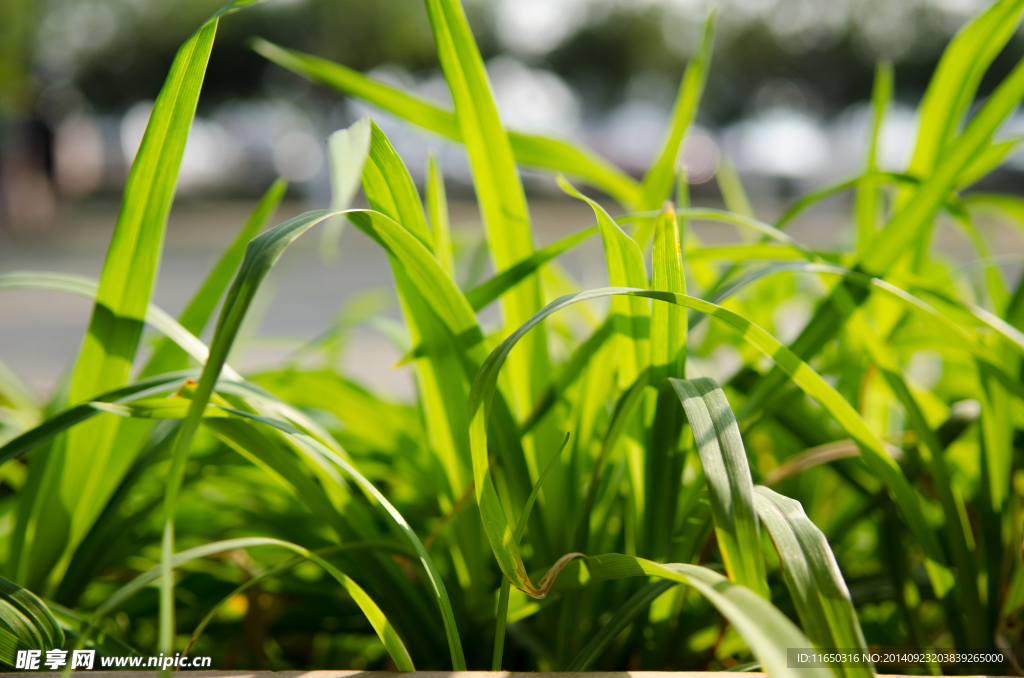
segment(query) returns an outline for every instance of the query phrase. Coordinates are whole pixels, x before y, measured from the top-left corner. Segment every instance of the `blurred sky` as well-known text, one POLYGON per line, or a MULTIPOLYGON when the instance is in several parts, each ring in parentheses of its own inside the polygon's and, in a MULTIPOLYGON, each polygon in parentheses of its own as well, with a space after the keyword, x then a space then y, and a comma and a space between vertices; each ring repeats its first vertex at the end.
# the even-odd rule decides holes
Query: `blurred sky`
MULTIPOLYGON (((861 160, 874 64, 881 58, 895 62, 897 97, 883 130, 882 163, 900 170, 914 138, 914 110, 943 47, 957 29, 988 3, 975 0, 720 0, 713 64, 687 161, 693 181, 708 181, 724 153, 747 176, 772 178, 768 186, 789 190, 851 172, 861 160)), ((450 101, 438 67, 422 0, 272 0, 222 21, 182 170, 179 193, 218 197, 259 193, 276 174, 285 174, 306 196, 322 198, 327 186, 323 138, 367 112, 376 116, 416 176, 420 174, 429 148, 439 148, 447 175, 456 183, 470 179, 462 152, 436 139, 420 135, 358 103, 275 67, 247 48, 252 35, 334 60, 445 103, 450 101)), ((57 196, 75 198, 118 193, 143 132, 148 112, 178 46, 219 2, 214 0, 5 0, 8 28, 0 28, 0 87, 6 87, 3 147, 8 169, 34 154, 47 156, 36 169, 50 178, 57 196), (20 62, 25 78, 8 77, 20 62)), ((636 175, 642 172, 657 148, 683 68, 696 45, 709 4, 703 0, 466 0, 466 7, 489 71, 506 126, 573 138, 586 143, 636 175)), ((1024 46, 1019 34, 994 64, 981 89, 982 96, 1011 68, 1024 46)), ((1024 122, 1014 117, 1007 130, 1024 130, 1024 122)), ((7 189, 8 204, 20 194, 7 189)), ((1016 157, 1009 167, 1024 166, 1016 157)))

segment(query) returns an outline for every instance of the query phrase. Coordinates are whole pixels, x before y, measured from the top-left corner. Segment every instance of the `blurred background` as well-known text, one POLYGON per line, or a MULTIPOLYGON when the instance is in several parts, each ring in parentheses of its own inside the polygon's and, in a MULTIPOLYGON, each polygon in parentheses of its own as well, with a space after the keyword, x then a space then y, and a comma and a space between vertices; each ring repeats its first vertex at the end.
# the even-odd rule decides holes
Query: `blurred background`
MULTIPOLYGON (((332 90, 308 82, 264 60, 247 47, 252 35, 336 61, 449 104, 422 0, 274 0, 222 20, 183 162, 156 301, 172 313, 184 306, 218 250, 229 242, 257 198, 279 174, 292 181, 283 216, 327 204, 328 188, 324 138, 369 112, 388 134, 418 181, 431 148, 439 152, 457 220, 476 221, 466 157, 458 147, 420 133, 332 90)), ((0 5, 0 272, 18 269, 59 270, 98 275, 116 216, 121 189, 146 125, 148 114, 177 48, 221 0, 4 0, 0 5)), ((887 169, 904 169, 916 134, 914 111, 944 46, 963 22, 987 3, 982 0, 721 0, 713 63, 687 159, 696 202, 714 203, 718 198, 713 176, 723 155, 736 165, 761 218, 770 218, 794 195, 854 171, 862 161, 874 64, 882 58, 895 65, 896 94, 881 133, 880 163, 887 169)), ((685 65, 696 45, 707 8, 705 0, 464 0, 507 127, 577 139, 639 177, 656 151, 685 65)), ((308 252, 295 256, 291 277, 281 276, 276 301, 268 297, 259 326, 267 347, 275 335, 310 338, 322 332, 345 298, 391 280, 384 257, 349 228, 338 263, 321 262, 308 252)), ((39 389, 51 388, 76 349, 88 316, 88 303, 42 294, 0 294, 0 356, 39 389)), ((539 242, 547 242, 589 223, 586 211, 562 200, 550 177, 526 176, 539 242)), ((848 214, 847 201, 832 201, 797 235, 822 247, 833 243, 848 214)), ((980 90, 983 97, 1013 67, 1024 45, 1019 34, 994 64, 980 90)), ((1024 171, 1024 151, 987 180, 989 189, 1015 190, 1024 171)), ((400 392, 408 386, 399 374, 380 377, 400 392)), ((1024 114, 1007 122, 1006 133, 1024 131, 1024 114)), ((591 273, 581 263, 575 272, 586 282, 591 273)))

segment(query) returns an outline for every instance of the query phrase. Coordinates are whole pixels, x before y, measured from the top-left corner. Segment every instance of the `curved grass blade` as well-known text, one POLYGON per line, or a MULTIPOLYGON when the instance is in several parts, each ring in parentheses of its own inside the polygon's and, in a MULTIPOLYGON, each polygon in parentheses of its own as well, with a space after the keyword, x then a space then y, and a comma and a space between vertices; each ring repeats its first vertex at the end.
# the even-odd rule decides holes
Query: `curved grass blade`
POLYGON ((344 213, 350 222, 374 240, 400 263, 403 273, 420 292, 436 314, 447 326, 462 351, 478 364, 483 358, 482 348, 483 336, 469 303, 425 245, 416 238, 405 228, 384 214, 369 210, 351 210, 344 213))
MULTIPOLYGON (((199 336, 203 331, 242 260, 247 243, 255 237, 279 206, 287 189, 287 181, 279 177, 265 193, 232 243, 215 265, 178 319, 180 326, 195 336, 199 336)), ((139 375, 140 378, 187 368, 186 353, 169 337, 157 343, 152 356, 139 375)), ((150 322, 148 310, 146 321, 150 322)))
MULTIPOLYGON (((589 299, 619 295, 635 296, 673 303, 706 313, 722 321, 739 332, 743 340, 767 355, 802 390, 818 402, 857 443, 867 466, 890 491, 924 552, 926 569, 938 594, 943 596, 953 583, 944 555, 923 513, 919 498, 895 461, 886 453, 883 445, 849 403, 811 368, 764 330, 739 315, 708 302, 681 294, 621 288, 605 288, 561 297, 548 305, 506 339, 489 355, 475 381, 470 395, 471 419, 470 437, 473 454, 474 477, 480 511, 491 547, 504 573, 518 588, 535 597, 543 597, 548 591, 532 583, 523 565, 519 550, 510 541, 511 533, 488 470, 486 421, 490 402, 493 397, 499 371, 508 353, 520 337, 547 316, 574 303, 589 299)), ((551 580, 564 564, 559 560, 541 583, 551 580)))
MULTIPOLYGON (((866 643, 847 587, 825 536, 806 515, 800 503, 760 486, 755 491, 756 508, 778 552, 784 578, 804 628, 812 642, 819 648, 852 648, 867 651, 866 643)), ((852 678, 856 676, 874 676, 872 667, 861 667, 838 663, 834 668, 838 674, 852 678)))
POLYGON ((0 630, 5 632, 0 645, 0 661, 14 667, 17 649, 60 649, 64 642, 64 634, 51 612, 43 602, 30 591, 0 577, 0 630))
MULTIPOLYGON (((259 537, 249 537, 213 542, 175 554, 171 562, 172 571, 193 560, 228 551, 264 546, 274 546, 287 549, 320 566, 341 585, 357 604, 373 627, 398 669, 402 671, 416 670, 405 646, 384 614, 377 605, 357 583, 320 555, 299 545, 279 539, 259 537)), ((161 564, 139 575, 112 594, 97 609, 91 621, 93 626, 150 583, 167 576, 165 567, 161 564)))
POLYGON ((362 176, 364 191, 377 216, 349 217, 353 224, 375 239, 388 253, 411 341, 416 345, 416 375, 429 443, 439 458, 447 476, 451 498, 464 493, 468 475, 468 446, 466 412, 467 382, 473 368, 459 361, 475 354, 478 364, 482 352, 470 343, 462 347, 459 340, 470 336, 482 338, 474 318, 448 272, 434 254, 435 239, 428 227, 415 185, 406 167, 380 129, 371 122, 370 155, 362 176), (458 316, 438 310, 437 295, 445 297, 458 316), (425 284, 425 275, 433 281, 425 284))
MULTIPOLYGON (((321 83, 362 99, 406 121, 454 141, 463 141, 462 133, 454 113, 444 110, 431 102, 368 77, 345 66, 296 51, 285 49, 261 39, 255 39, 252 44, 253 49, 269 60, 308 79, 321 83)), ((640 197, 640 184, 609 162, 590 151, 565 141, 535 135, 508 131, 508 138, 516 161, 522 164, 565 173, 578 177, 603 190, 627 207, 637 205, 640 197)))
POLYGON ((51 438, 98 413, 95 403, 99 402, 110 403, 129 400, 142 395, 173 392, 182 381, 198 374, 197 370, 190 370, 167 374, 133 383, 126 386, 97 396, 95 401, 70 408, 4 444, 0 449, 0 465, 20 457, 51 438))
POLYGON ((433 252, 433 238, 427 223, 416 187, 405 165, 379 127, 370 120, 369 154, 362 170, 361 180, 371 208, 395 220, 424 245, 429 251, 433 252))
POLYGON ((766 599, 770 599, 761 547, 759 524, 755 510, 754 488, 745 450, 736 420, 721 388, 711 379, 704 378, 693 380, 668 379, 682 406, 696 443, 707 484, 718 545, 730 580, 746 586, 766 599))
MULTIPOLYGON (((619 364, 618 380, 620 388, 628 388, 646 368, 650 359, 649 339, 651 310, 648 302, 642 299, 613 298, 611 313, 615 323, 617 336, 619 364)), ((648 282, 641 249, 634 240, 625 234, 599 204, 585 196, 559 176, 559 184, 566 193, 590 205, 596 216, 604 247, 610 285, 618 287, 648 288, 648 282)))
MULTIPOLYGON (((309 560, 304 555, 299 555, 274 567, 265 570, 248 579, 220 600, 203 618, 193 631, 181 654, 186 655, 216 615, 231 599, 258 584, 268 579, 285 573, 300 564, 309 560)), ((354 542, 318 549, 312 552, 323 558, 338 553, 359 549, 379 549, 409 555, 409 551, 396 542, 367 540, 354 542)))
POLYGON ((571 571, 566 572, 564 585, 569 586, 634 576, 653 576, 691 586, 708 600, 731 624, 763 667, 767 674, 773 678, 795 678, 799 676, 822 678, 834 676, 828 669, 793 669, 788 667, 787 648, 810 647, 806 637, 791 621, 769 602, 742 585, 732 583, 720 574, 700 566, 680 563, 658 564, 644 559, 618 554, 608 554, 574 561, 571 571))

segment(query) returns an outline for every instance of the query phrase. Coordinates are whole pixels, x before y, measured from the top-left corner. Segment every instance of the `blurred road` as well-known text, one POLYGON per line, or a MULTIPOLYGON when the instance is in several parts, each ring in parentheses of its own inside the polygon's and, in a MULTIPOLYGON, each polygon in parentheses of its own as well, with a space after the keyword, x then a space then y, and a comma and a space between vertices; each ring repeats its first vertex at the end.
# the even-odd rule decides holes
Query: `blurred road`
MULTIPOLYGON (((276 363, 301 344, 323 332, 345 302, 359 292, 375 288, 392 289, 388 260, 377 245, 352 227, 345 228, 337 261, 325 262, 317 252, 318 232, 311 232, 295 243, 270 275, 252 310, 254 330, 231 359, 242 371, 276 363)), ((0 292, 0 359, 41 393, 48 394, 75 357, 89 320, 90 301, 58 293, 29 291, 0 292)), ((63 205, 54 224, 44 231, 9 229, 0 231, 0 273, 22 270, 71 272, 98 278, 117 213, 116 203, 63 205)), ((173 315, 179 313, 253 207, 248 201, 178 204, 170 216, 163 259, 154 297, 155 303, 173 315)), ((408 369, 390 369, 402 354, 380 334, 367 328, 357 330, 342 359, 347 372, 356 378, 396 397, 407 397, 413 391, 408 369)), ((541 246, 592 224, 592 214, 585 206, 570 200, 539 200, 531 203, 537 238, 541 246)), ((831 247, 841 238, 849 215, 847 202, 836 201, 793 224, 788 233, 813 247, 831 247)), ((560 260, 587 288, 606 284, 599 238, 593 238, 560 260)), ((1014 275, 1024 247, 1020 238, 1006 227, 987 227, 994 251, 1006 260, 1014 275)), ((471 241, 477 231, 475 206, 467 202, 454 202, 451 209, 456 241, 471 241)), ((937 235, 937 249, 959 260, 970 255, 965 239, 946 227, 937 235)), ((705 243, 735 242, 737 232, 729 225, 698 224, 694 230, 705 243)), ((299 213, 305 207, 296 201, 283 204, 274 224, 299 213)), ((768 220, 780 211, 776 204, 757 209, 760 217, 768 220)))

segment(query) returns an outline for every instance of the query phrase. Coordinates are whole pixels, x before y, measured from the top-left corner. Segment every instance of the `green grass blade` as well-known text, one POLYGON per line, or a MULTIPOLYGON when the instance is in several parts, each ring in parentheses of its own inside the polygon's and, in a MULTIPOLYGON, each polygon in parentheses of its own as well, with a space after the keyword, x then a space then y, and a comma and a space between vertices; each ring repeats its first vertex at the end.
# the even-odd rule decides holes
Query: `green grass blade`
MULTIPOLYGON (((327 141, 332 195, 330 210, 337 211, 348 209, 360 186, 361 179, 370 149, 371 131, 369 117, 364 117, 345 129, 337 130, 329 136, 327 141)), ((328 261, 337 257, 337 246, 345 223, 343 217, 336 216, 327 221, 323 229, 319 246, 321 256, 328 261)))
POLYGON ((999 0, 960 30, 945 50, 926 91, 919 110, 920 123, 916 147, 907 172, 914 175, 926 177, 931 175, 951 148, 958 131, 958 127, 975 95, 986 70, 1014 33, 1020 22, 1024 3, 1019 0, 999 0))
MULTIPOLYGON (((937 210, 945 201, 964 170, 989 144, 993 134, 1024 97, 1024 60, 1021 60, 986 100, 962 133, 943 155, 943 161, 897 211, 887 227, 876 234, 865 249, 866 255, 859 263, 858 270, 877 277, 884 276, 900 258, 922 243, 937 210)), ((832 298, 822 304, 791 346, 796 354, 805 358, 815 354, 842 327, 843 321, 832 298)), ((778 369, 774 369, 761 379, 749 396, 748 407, 760 407, 787 379, 778 369)), ((868 296, 861 290, 851 289, 844 292, 852 295, 859 305, 868 296)))
MULTIPOLYGON (((293 50, 285 49, 264 40, 256 39, 252 47, 265 58, 306 78, 360 98, 415 125, 455 141, 463 141, 463 136, 454 113, 443 109, 431 102, 388 85, 341 65, 293 50)), ((564 173, 578 177, 603 190, 627 207, 632 209, 640 200, 640 185, 626 173, 590 151, 565 141, 510 131, 508 137, 516 161, 522 164, 564 173)))
POLYGON ((15 633, 24 649, 50 649, 63 647, 64 639, 63 631, 45 604, 34 593, 0 577, 0 621, 15 633))
POLYGON ((395 151, 390 142, 376 124, 370 121, 370 139, 369 154, 363 167, 361 180, 371 208, 389 217, 400 224, 432 253, 434 240, 427 223, 416 187, 404 163, 395 151))
POLYGON ((811 647, 809 640, 790 620, 771 604, 744 586, 729 582, 722 575, 703 567, 683 563, 659 564, 639 558, 617 554, 609 554, 587 558, 565 576, 567 585, 571 574, 574 583, 592 582, 639 576, 653 576, 691 586, 708 600, 730 623, 763 666, 766 673, 773 678, 795 678, 799 676, 822 678, 834 676, 828 669, 793 669, 788 667, 787 648, 811 647))
MULTIPOLYGON (((819 648, 850 648, 867 651, 867 646, 847 587, 825 535, 806 515, 800 503, 776 493, 764 487, 757 487, 755 497, 757 510, 777 550, 783 574, 803 626, 812 642, 819 648)), ((849 678, 874 675, 872 668, 840 664, 835 666, 836 672, 849 678)))
MULTIPOLYGON (((687 325, 686 311, 673 305, 655 304, 651 310, 650 340, 651 350, 651 384, 660 384, 665 377, 684 378, 685 372, 687 325)), ((655 222, 653 254, 653 271, 651 289, 686 294, 686 284, 683 268, 681 238, 674 210, 669 203, 655 222)))
MULTIPOLYGON (((869 132, 869 143, 866 161, 867 174, 871 175, 877 168, 877 154, 879 137, 886 110, 892 95, 893 85, 893 69, 890 62, 884 61, 877 64, 871 102, 871 126, 869 132)), ((875 181, 868 180, 860 184, 857 190, 856 205, 857 241, 858 255, 863 256, 863 249, 874 235, 878 216, 878 187, 875 181)))
POLYGON ((470 290, 466 292, 466 297, 475 312, 487 307, 510 289, 537 271, 547 263, 598 233, 600 227, 594 226, 561 239, 537 251, 528 257, 470 290))
POLYGON ((749 199, 735 168, 728 158, 723 157, 715 176, 716 181, 727 210, 734 213, 750 218, 755 218, 755 214, 749 199))
POLYGON ((428 157, 425 192, 430 225, 433 235, 433 248, 435 255, 444 269, 454 281, 456 275, 449 220, 448 205, 443 175, 435 152, 431 151, 428 157))
POLYGON ((669 379, 670 383, 682 405, 699 453, 708 488, 718 545, 730 580, 748 587, 766 599, 770 598, 761 551, 760 530, 755 507, 753 482, 738 425, 721 388, 711 379, 691 380, 669 379))
POLYGON ((491 671, 501 671, 505 636, 508 617, 508 609, 511 585, 508 579, 503 577, 500 586, 498 604, 496 615, 496 624, 494 644, 492 659, 491 671))
POLYGON ((447 475, 451 501, 462 495, 468 478, 469 449, 467 435, 466 404, 467 382, 472 369, 460 363, 460 357, 475 356, 478 363, 483 353, 471 343, 460 347, 459 341, 472 337, 478 342, 483 340, 475 319, 449 273, 435 255, 436 240, 429 230, 412 177, 384 134, 375 124, 371 123, 370 154, 362 175, 363 188, 371 206, 379 211, 349 218, 355 226, 374 239, 388 252, 410 336, 416 347, 410 357, 417 357, 416 372, 428 438, 447 475))
MULTIPOLYGON (((943 152, 942 161, 901 209, 899 209, 889 225, 872 239, 861 265, 866 271, 877 275, 886 273, 910 245, 919 242, 932 217, 969 166, 984 152, 998 128, 1024 97, 1024 60, 1021 60, 986 100, 959 137, 949 145, 948 151, 943 152)), ((1018 14, 1024 6, 1024 1, 1016 0, 1018 14)))
POLYGON ((147 380, 139 381, 97 396, 95 401, 72 407, 51 418, 34 428, 6 442, 0 449, 0 465, 23 455, 62 432, 94 416, 99 412, 94 403, 127 401, 143 394, 170 393, 177 389, 184 379, 197 375, 197 370, 163 374, 147 380))
MULTIPOLYGON (((526 200, 508 137, 499 119, 485 68, 462 7, 458 0, 425 0, 440 64, 453 99, 456 118, 470 160, 477 197, 496 271, 504 271, 532 254, 534 246, 526 200)), ((546 387, 550 368, 545 334, 537 333, 524 345, 509 367, 512 392, 510 404, 515 415, 524 416, 546 387)), ((517 327, 528 319, 543 303, 538 279, 531 276, 503 297, 504 318, 507 328, 517 327)))
MULTIPOLYGON (((210 609, 193 631, 182 654, 186 655, 205 630, 209 624, 232 598, 271 578, 285 573, 300 564, 310 559, 300 555, 273 567, 265 570, 248 579, 224 597, 210 609)), ((338 545, 315 550, 315 553, 321 557, 325 557, 338 553, 360 549, 378 549, 406 555, 408 551, 396 542, 364 540, 338 545)))
MULTIPOLYGON (((208 322, 242 260, 247 243, 256 236, 278 207, 287 189, 287 181, 280 177, 274 182, 261 199, 233 242, 220 258, 178 319, 181 326, 193 335, 200 335, 208 322)), ((168 337, 156 344, 153 355, 138 377, 142 378, 187 367, 186 353, 168 337)))
MULTIPOLYGON (((615 321, 617 337, 619 362, 618 381, 620 388, 628 388, 646 368, 650 359, 649 337, 651 312, 648 302, 642 299, 614 298, 611 313, 615 321)), ((635 241, 624 233, 610 216, 599 204, 583 195, 563 179, 559 178, 560 185, 568 194, 590 205, 596 216, 604 247, 609 279, 611 286, 647 288, 648 283, 641 250, 635 241)))
MULTIPOLYGON (((699 46, 695 56, 686 67, 676 98, 670 118, 671 124, 662 143, 657 158, 645 176, 642 185, 642 196, 637 208, 641 210, 659 209, 664 201, 669 198, 676 176, 681 148, 687 131, 695 118, 710 67, 717 10, 713 5, 708 12, 699 46)), ((637 237, 642 248, 647 241, 648 233, 637 237)))
POLYGON ((957 189, 961 189, 973 184, 983 178, 1007 160, 1019 147, 1024 137, 1018 136, 1006 140, 993 143, 981 152, 962 172, 957 182, 957 189))
POLYGON ((401 266, 401 270, 420 293, 440 320, 445 323, 464 355, 478 364, 483 360, 483 336, 469 303, 425 244, 404 227, 384 214, 370 210, 351 210, 344 213, 349 221, 385 249, 401 266))
MULTIPOLYGON (((404 644, 382 611, 358 584, 320 555, 299 545, 278 539, 259 537, 249 537, 210 543, 175 554, 170 566, 175 569, 193 560, 232 550, 264 546, 274 546, 286 549, 314 562, 331 575, 346 591, 357 604, 373 627, 398 669, 402 671, 414 671, 415 667, 404 644)), ((168 576, 164 565, 158 565, 141 574, 109 596, 97 610, 92 621, 94 625, 147 585, 168 576)))

